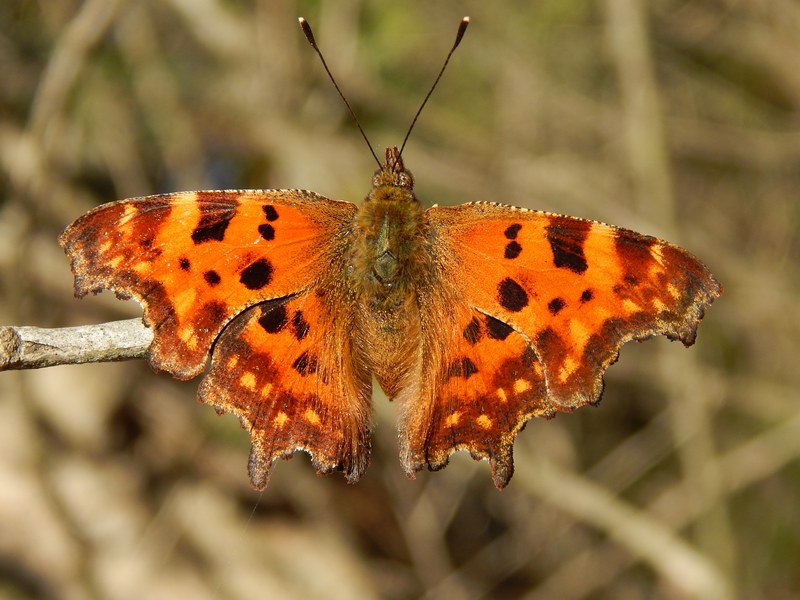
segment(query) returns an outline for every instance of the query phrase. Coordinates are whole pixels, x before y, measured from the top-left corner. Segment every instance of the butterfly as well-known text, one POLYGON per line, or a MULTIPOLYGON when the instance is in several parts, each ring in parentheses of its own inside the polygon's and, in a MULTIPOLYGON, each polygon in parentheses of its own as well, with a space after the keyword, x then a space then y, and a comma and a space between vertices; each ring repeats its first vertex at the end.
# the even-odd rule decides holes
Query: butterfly
POLYGON ((196 378, 212 362, 199 387, 199 400, 238 416, 253 440, 248 470, 254 488, 265 488, 273 461, 304 449, 320 474, 340 469, 352 483, 361 477, 369 461, 372 378, 401 406, 399 433, 402 465, 409 477, 422 468, 441 469, 457 449, 489 461, 495 486, 502 489, 513 475, 513 439, 530 418, 553 416, 599 400, 605 368, 615 361, 622 343, 662 334, 691 346, 704 311, 723 290, 709 270, 688 252, 656 238, 593 221, 485 202, 424 209, 413 191, 413 180, 396 147, 391 147, 362 207, 302 190, 243 190, 184 192, 124 200, 103 205, 77 219, 58 239, 71 259, 77 297, 109 288, 123 298, 134 297, 144 306, 144 319, 155 335, 147 356, 151 365, 180 379, 196 378))
POLYGON ((504 488, 513 474, 513 443, 518 432, 534 417, 548 418, 600 400, 605 369, 616 360, 621 344, 661 334, 691 346, 704 311, 723 290, 708 268, 688 252, 662 240, 599 222, 486 202, 424 208, 413 192, 414 181, 397 147, 389 147, 361 207, 304 190, 240 190, 184 192, 129 199, 103 205, 78 218, 58 239, 71 261, 77 297, 110 288, 121 298, 135 298, 143 306, 145 323, 154 331, 147 359, 154 368, 186 381, 206 371, 198 390, 199 400, 238 417, 251 438, 249 477, 256 490, 266 487, 273 462, 305 450, 318 474, 341 470, 350 483, 359 480, 369 463, 372 383, 374 377, 389 398, 398 401, 400 460, 407 475, 445 467, 451 454, 461 449, 489 463, 495 487, 504 488))

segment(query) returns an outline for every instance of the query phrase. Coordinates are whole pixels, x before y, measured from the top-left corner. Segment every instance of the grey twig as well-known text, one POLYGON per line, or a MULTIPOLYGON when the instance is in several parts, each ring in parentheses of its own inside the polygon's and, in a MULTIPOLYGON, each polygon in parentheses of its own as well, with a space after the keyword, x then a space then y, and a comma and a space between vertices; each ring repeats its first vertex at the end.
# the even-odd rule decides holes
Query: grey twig
POLYGON ((146 351, 152 340, 152 331, 145 326, 140 318, 93 325, 50 329, 26 326, 0 326, 0 371, 38 368, 68 364, 115 361, 145 357, 146 351))

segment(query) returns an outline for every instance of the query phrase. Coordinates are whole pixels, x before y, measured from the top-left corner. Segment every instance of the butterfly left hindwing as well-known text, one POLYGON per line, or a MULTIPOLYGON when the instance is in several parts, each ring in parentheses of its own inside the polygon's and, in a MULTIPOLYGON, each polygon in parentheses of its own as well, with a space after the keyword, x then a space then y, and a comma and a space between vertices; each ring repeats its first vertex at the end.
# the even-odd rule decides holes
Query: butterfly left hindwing
POLYGON ((358 480, 368 465, 370 448, 371 375, 364 367, 357 348, 353 347, 350 333, 354 326, 354 314, 346 300, 328 289, 325 295, 317 293, 326 286, 285 300, 278 300, 252 307, 236 318, 222 333, 214 346, 211 368, 199 387, 198 399, 216 407, 218 411, 235 413, 251 436, 252 443, 249 466, 251 482, 257 490, 266 487, 272 463, 278 458, 289 458, 297 449, 308 452, 318 473, 342 470, 350 482, 358 480))

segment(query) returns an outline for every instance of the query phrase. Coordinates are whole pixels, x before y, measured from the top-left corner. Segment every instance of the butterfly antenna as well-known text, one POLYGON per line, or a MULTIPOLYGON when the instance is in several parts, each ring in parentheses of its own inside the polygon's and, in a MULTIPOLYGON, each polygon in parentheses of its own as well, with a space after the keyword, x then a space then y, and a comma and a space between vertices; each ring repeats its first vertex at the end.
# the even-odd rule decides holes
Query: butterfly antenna
POLYGON ((350 113, 369 149, 372 155, 380 167, 383 166, 376 154, 355 113, 348 101, 339 87, 326 62, 324 57, 316 43, 311 27, 303 17, 298 17, 299 24, 308 41, 319 57, 326 72, 334 86, 350 113))
POLYGON ((401 146, 399 154, 401 156, 406 144, 415 125, 422 111, 437 85, 443 74, 447 66, 452 55, 460 43, 465 33, 470 21, 469 17, 465 16, 460 23, 454 43, 447 56, 434 82, 420 106, 413 119, 401 146))

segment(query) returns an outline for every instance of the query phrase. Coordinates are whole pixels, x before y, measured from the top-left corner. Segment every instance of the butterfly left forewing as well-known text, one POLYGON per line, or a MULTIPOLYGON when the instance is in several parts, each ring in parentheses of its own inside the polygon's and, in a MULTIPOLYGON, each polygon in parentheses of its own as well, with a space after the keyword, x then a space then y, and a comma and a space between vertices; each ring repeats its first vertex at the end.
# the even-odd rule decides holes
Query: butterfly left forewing
POLYGON ((181 378, 191 378, 203 371, 212 342, 231 318, 255 303, 287 296, 310 287, 328 269, 330 254, 341 253, 341 237, 349 228, 357 207, 349 203, 330 200, 313 193, 299 190, 237 190, 229 191, 183 192, 107 203, 80 217, 58 239, 72 261, 77 296, 110 288, 122 297, 134 297, 143 305, 145 322, 152 328, 155 336, 148 353, 151 365, 181 378))

